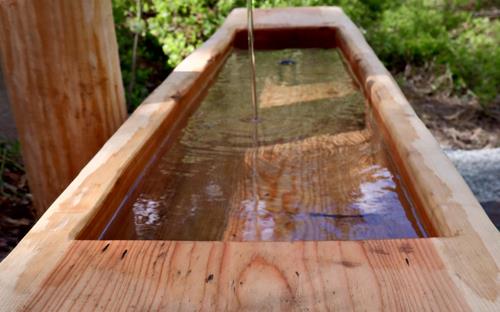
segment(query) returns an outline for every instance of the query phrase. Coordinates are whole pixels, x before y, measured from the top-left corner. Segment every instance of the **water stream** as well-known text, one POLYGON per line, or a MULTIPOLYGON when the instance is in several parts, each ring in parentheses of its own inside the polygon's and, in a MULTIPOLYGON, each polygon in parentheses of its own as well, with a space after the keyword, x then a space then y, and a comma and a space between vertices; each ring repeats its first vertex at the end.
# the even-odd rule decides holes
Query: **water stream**
MULTIPOLYGON (((253 0, 247 0, 247 18, 248 40, 248 49, 250 64, 252 100, 252 105, 254 110, 254 114, 252 122, 254 123, 253 142, 254 143, 253 148, 257 151, 259 147, 258 125, 259 121, 259 109, 257 96, 256 73, 255 53, 254 44, 254 32, 253 9, 253 0)), ((258 213, 259 204, 260 200, 258 192, 258 170, 257 153, 254 153, 252 159, 252 204, 254 213, 258 213)), ((254 225, 258 228, 258 224, 254 225)))
POLYGON ((252 103, 254 111, 254 115, 253 120, 256 124, 259 120, 259 111, 257 95, 256 78, 256 65, 255 60, 254 37, 254 32, 253 9, 253 0, 247 0, 247 13, 248 35, 248 47, 250 64, 251 80, 252 99, 252 103))

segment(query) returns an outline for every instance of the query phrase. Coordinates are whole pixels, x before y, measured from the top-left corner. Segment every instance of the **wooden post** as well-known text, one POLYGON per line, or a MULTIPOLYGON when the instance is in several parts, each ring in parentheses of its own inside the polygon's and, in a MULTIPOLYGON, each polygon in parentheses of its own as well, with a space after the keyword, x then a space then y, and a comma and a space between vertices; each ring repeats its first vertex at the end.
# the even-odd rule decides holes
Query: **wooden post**
POLYGON ((0 54, 9 95, 19 134, 30 187, 33 194, 36 211, 41 215, 127 117, 112 12, 111 0, 2 0, 0 4, 0 54))

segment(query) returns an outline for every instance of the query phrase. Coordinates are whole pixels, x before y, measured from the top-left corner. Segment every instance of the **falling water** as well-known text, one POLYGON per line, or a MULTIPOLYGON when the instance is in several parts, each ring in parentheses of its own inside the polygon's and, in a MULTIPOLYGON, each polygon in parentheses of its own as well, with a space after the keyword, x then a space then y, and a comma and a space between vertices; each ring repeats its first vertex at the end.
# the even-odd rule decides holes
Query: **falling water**
MULTIPOLYGON (((255 62, 254 39, 253 7, 253 0, 247 0, 247 12, 248 34, 248 47, 250 64, 251 80, 252 102, 254 115, 252 120, 253 124, 253 139, 254 151, 252 159, 252 197, 254 212, 257 213, 260 199, 258 195, 257 174, 257 153, 259 144, 258 135, 258 124, 259 120, 256 85, 256 67, 255 62)), ((258 227, 257 222, 254 226, 258 227)))
POLYGON ((247 11, 248 33, 249 55, 250 62, 251 76, 252 100, 254 111, 254 116, 253 121, 256 122, 259 120, 257 97, 256 84, 256 72, 255 63, 254 40, 254 34, 253 11, 253 0, 247 0, 247 11))

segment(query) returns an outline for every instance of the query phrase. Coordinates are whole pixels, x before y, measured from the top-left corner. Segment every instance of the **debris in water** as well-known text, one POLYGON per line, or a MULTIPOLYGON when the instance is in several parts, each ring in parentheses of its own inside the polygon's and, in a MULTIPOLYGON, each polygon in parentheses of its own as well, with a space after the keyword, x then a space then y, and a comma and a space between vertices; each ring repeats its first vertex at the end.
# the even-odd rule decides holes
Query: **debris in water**
POLYGON ((284 59, 280 61, 279 64, 282 65, 294 65, 297 63, 293 60, 289 59, 284 59))

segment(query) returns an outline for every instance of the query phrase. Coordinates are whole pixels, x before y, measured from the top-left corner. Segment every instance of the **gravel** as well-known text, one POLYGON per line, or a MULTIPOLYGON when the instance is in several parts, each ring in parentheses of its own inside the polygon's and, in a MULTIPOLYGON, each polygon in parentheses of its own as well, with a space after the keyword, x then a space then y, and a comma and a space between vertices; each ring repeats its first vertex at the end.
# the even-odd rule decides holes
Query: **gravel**
POLYGON ((469 150, 445 150, 446 154, 454 164, 465 180, 496 226, 500 229, 500 148, 493 148, 491 149, 469 150))

